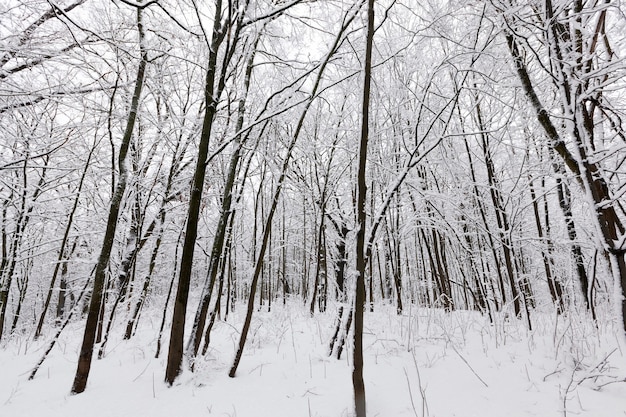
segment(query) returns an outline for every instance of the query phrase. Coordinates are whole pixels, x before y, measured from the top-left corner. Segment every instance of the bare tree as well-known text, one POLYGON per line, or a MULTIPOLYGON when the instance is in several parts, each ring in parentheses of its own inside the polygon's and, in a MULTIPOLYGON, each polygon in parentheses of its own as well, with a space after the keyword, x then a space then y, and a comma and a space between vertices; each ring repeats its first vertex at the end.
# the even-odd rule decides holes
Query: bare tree
POLYGON ((114 193, 111 198, 106 230, 104 236, 101 251, 96 266, 93 287, 83 339, 79 356, 78 365, 71 392, 74 394, 81 393, 85 390, 90 370, 99 317, 101 313, 103 292, 117 226, 119 213, 127 183, 128 175, 126 160, 137 116, 148 60, 148 54, 144 44, 144 31, 141 8, 136 9, 136 20, 139 39, 140 59, 137 71, 134 89, 130 105, 130 109, 118 155, 118 167, 119 173, 114 193))
POLYGON ((362 107, 362 116, 361 135, 359 149, 359 166, 357 176, 357 224, 356 247, 356 266, 357 272, 354 314, 354 343, 352 379, 354 391, 355 411, 357 417, 366 417, 365 385, 363 379, 363 320, 365 305, 365 295, 366 253, 365 254, 366 218, 365 205, 367 196, 366 181, 366 173, 367 153, 369 134, 369 106, 372 75, 372 55, 374 31, 374 0, 368 0, 367 11, 368 12, 366 42, 362 107))

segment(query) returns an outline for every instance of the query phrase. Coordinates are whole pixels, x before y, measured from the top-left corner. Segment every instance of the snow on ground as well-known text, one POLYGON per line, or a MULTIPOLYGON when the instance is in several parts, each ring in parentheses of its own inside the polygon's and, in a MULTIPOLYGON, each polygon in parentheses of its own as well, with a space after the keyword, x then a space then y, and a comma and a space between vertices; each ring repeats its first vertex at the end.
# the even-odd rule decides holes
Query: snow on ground
MULTIPOLYGON (((305 307, 275 305, 271 313, 256 311, 246 348, 236 378, 227 377, 244 313, 242 307, 225 322, 216 323, 209 352, 199 360, 194 373, 186 371, 171 389, 163 383, 167 349, 158 360, 154 358, 160 316, 158 311, 142 321, 139 333, 129 341, 123 341, 120 334, 112 335, 105 359, 94 360, 86 392, 69 396, 81 340, 83 323, 76 323, 66 329, 59 342, 32 382, 26 379, 47 346, 47 340, 34 342, 26 336, 16 336, 0 345, 0 417, 122 417, 228 416, 247 417, 350 416, 352 411, 351 350, 349 344, 340 361, 327 356, 327 350, 336 317, 336 305, 310 319, 305 307)), ((614 327, 607 321, 598 329, 584 316, 560 317, 533 315, 534 331, 528 332, 522 321, 497 316, 494 323, 474 312, 445 313, 440 310, 411 308, 399 318, 391 307, 377 306, 374 313, 367 312, 365 318, 365 378, 368 416, 395 417, 473 417, 575 416, 606 417, 626 416, 626 353, 619 349, 614 327)))

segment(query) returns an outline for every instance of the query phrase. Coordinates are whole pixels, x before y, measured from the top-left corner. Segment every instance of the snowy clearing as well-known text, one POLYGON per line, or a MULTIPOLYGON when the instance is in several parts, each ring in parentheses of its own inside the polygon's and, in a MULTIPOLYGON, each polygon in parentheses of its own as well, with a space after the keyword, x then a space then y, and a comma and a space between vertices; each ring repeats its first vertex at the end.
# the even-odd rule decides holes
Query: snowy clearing
MULTIPOLYGON (((87 389, 82 395, 69 395, 80 343, 82 323, 76 323, 65 332, 33 381, 27 381, 28 374, 47 346, 47 341, 32 342, 27 336, 4 344, 0 354, 0 365, 4 375, 0 383, 0 417, 57 416, 236 416, 240 417, 285 416, 348 416, 352 413, 351 354, 350 340, 341 360, 327 356, 328 346, 336 318, 336 306, 312 318, 298 305, 274 306, 272 313, 256 312, 249 341, 236 378, 226 376, 237 340, 243 309, 216 324, 208 354, 201 358, 194 373, 186 371, 175 386, 168 388, 163 380, 167 352, 154 359, 159 313, 151 314, 152 326, 144 325, 140 333, 129 341, 121 341, 121 334, 114 335, 105 358, 94 361, 87 389)), ((412 308, 399 318, 392 307, 377 306, 374 313, 366 312, 365 345, 365 376, 368 412, 372 416, 488 417, 493 416, 574 416, 613 417, 626 414, 626 389, 624 359, 611 324, 597 330, 585 317, 556 317, 534 315, 535 331, 526 332, 524 323, 499 317, 494 324, 476 313, 412 308)))

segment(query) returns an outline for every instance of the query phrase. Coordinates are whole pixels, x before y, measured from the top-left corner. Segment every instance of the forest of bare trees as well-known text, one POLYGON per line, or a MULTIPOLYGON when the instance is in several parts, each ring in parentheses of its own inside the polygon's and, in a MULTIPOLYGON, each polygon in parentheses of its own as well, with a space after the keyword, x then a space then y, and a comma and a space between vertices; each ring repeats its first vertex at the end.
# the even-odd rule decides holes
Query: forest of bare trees
MULTIPOLYGON (((72 393, 85 391, 92 362, 106 355, 110 333, 118 331, 131 340, 149 313, 161 322, 155 354, 168 358, 162 377, 170 385, 208 351, 213 325, 238 309, 246 312, 229 375, 235 378, 255 312, 294 300, 313 316, 337 305, 337 326, 330 350, 340 356, 344 338, 353 334, 356 370, 365 313, 387 303, 401 316, 410 305, 454 311, 475 310, 491 320, 502 314, 532 330, 536 313, 584 311, 595 321, 598 309, 612 309, 614 319, 626 330, 626 170, 625 99, 626 9, 617 1, 512 0, 415 2, 400 0, 5 0, 0 7, 0 349, 18 335, 54 341, 69 322, 85 324, 72 393)), ((365 416, 364 383, 355 376, 356 415, 365 416)))

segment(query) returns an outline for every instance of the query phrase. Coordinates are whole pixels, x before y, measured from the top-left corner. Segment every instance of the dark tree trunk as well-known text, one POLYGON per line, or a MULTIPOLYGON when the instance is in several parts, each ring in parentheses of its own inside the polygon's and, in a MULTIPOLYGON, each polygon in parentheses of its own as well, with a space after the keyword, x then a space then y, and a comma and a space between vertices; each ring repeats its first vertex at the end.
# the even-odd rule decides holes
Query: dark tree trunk
MULTIPOLYGON (((235 149, 230 159, 227 176, 223 191, 219 222, 215 234, 210 255, 208 276, 196 314, 190 338, 188 344, 188 356, 195 359, 200 345, 208 311, 211 297, 220 265, 223 267, 224 243, 228 238, 228 226, 233 215, 231 205, 232 205, 235 182, 241 157, 242 148, 245 143, 245 138, 238 136, 235 149)), ((238 114, 235 131, 239 132, 243 127, 247 94, 249 87, 253 66, 256 47, 260 38, 258 35, 253 47, 253 51, 247 61, 244 82, 244 91, 238 106, 238 114)))
POLYGON ((361 135, 359 149, 359 166, 357 176, 357 225, 356 248, 356 267, 357 271, 354 316, 354 335, 353 368, 352 379, 354 392, 355 410, 356 417, 366 417, 366 404, 365 387, 363 379, 363 325, 365 304, 366 300, 365 281, 366 267, 365 236, 367 220, 366 216, 365 205, 367 195, 366 184, 366 168, 369 133, 369 111, 372 59, 373 38, 374 34, 374 0, 368 0, 368 12, 364 76, 362 110, 362 118, 361 135))
POLYGON ((136 119, 148 59, 147 52, 143 47, 144 32, 142 20, 142 10, 137 8, 137 25, 139 36, 139 43, 141 58, 139 65, 127 123, 118 157, 118 163, 119 175, 118 182, 111 200, 107 225, 101 250, 96 267, 94 279, 94 285, 91 296, 86 324, 75 377, 71 391, 74 395, 85 390, 90 370, 98 321, 101 314, 101 305, 105 281, 116 230, 119 211, 126 186, 127 177, 126 158, 136 119))
POLYGON ((214 22, 211 43, 208 59, 205 86, 205 110, 201 135, 199 145, 188 210, 185 236, 181 258, 178 284, 174 303, 165 379, 166 384, 172 385, 181 372, 184 349, 184 332, 188 299, 197 233, 198 222, 204 185, 206 165, 213 124, 221 91, 216 91, 215 84, 218 52, 226 33, 226 28, 221 28, 222 14, 222 0, 216 0, 214 22))

